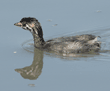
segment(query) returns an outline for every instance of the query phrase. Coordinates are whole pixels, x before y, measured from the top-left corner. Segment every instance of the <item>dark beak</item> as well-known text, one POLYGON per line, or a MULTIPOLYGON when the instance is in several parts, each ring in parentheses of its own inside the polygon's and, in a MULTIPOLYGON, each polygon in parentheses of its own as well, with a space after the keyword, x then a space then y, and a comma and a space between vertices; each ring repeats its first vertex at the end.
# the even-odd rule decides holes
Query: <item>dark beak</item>
POLYGON ((15 23, 14 25, 20 27, 22 26, 22 23, 18 22, 19 23, 15 23))

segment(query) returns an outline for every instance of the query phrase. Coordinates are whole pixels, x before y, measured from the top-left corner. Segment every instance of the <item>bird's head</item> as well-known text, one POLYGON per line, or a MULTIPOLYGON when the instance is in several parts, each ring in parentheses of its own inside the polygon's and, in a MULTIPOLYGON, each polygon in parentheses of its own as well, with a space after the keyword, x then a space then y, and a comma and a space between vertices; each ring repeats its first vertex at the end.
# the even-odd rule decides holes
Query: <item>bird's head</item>
POLYGON ((42 29, 40 24, 36 18, 29 17, 25 17, 21 19, 20 22, 15 23, 14 25, 22 28, 26 30, 29 30, 33 35, 33 33, 42 35, 42 29))

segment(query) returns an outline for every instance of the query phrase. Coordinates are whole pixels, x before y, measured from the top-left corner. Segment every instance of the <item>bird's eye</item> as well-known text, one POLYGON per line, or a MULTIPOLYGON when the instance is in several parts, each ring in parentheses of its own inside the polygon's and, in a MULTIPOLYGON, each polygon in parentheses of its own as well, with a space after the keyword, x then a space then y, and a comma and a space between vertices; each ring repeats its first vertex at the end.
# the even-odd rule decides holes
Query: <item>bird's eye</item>
POLYGON ((21 25, 24 26, 26 26, 26 24, 21 25))

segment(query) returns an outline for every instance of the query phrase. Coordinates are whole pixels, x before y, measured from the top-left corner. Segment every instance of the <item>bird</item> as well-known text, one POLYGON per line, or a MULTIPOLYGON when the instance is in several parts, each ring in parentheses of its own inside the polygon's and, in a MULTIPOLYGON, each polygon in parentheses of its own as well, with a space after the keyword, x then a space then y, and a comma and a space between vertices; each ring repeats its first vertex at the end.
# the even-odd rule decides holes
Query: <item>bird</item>
POLYGON ((21 21, 14 24, 14 25, 22 28, 26 30, 30 31, 33 37, 34 43, 34 47, 39 49, 43 49, 43 50, 56 52, 61 53, 86 53, 95 52, 99 52, 99 51, 101 48, 101 43, 102 42, 98 41, 98 37, 99 37, 101 36, 97 36, 90 34, 85 34, 73 36, 63 37, 54 38, 49 40, 45 41, 43 37, 43 32, 42 27, 40 23, 36 18, 32 17, 24 17, 20 20, 21 21))

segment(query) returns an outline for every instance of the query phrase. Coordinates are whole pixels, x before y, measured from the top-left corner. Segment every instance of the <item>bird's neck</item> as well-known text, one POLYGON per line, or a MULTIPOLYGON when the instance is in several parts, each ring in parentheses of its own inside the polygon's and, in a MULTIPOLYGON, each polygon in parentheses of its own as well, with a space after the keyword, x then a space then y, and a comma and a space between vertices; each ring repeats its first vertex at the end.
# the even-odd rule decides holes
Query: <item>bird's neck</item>
POLYGON ((37 48, 43 48, 43 46, 45 43, 44 39, 43 38, 43 34, 41 26, 39 31, 37 28, 34 28, 33 35, 34 42, 34 46, 37 48))
POLYGON ((33 34, 34 42, 34 46, 38 48, 42 48, 44 44, 45 43, 43 38, 40 38, 37 34, 33 34))

